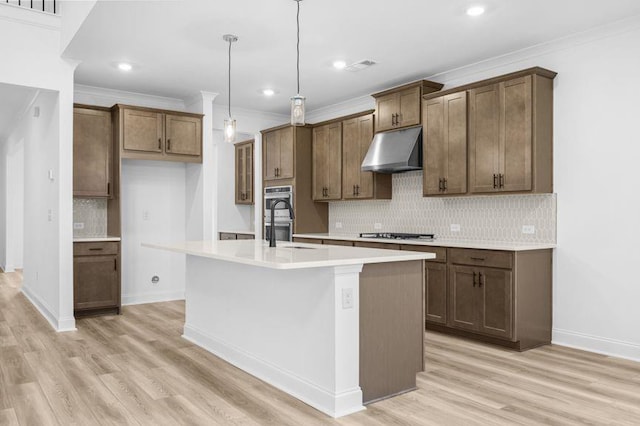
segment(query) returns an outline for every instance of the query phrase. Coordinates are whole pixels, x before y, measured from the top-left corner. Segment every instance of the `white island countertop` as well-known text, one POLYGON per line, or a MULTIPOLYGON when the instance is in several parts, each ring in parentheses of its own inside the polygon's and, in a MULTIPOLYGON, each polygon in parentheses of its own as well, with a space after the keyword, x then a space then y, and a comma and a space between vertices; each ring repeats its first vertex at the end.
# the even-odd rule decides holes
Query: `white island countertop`
POLYGON ((351 235, 327 233, 315 233, 313 234, 294 234, 292 238, 303 238, 307 239, 352 241, 371 242, 408 245, 459 248, 494 250, 513 251, 523 251, 549 249, 556 248, 556 244, 550 243, 522 242, 509 242, 458 240, 440 238, 436 238, 432 240, 406 239, 362 238, 357 234, 351 235))
POLYGON ((142 243, 144 247, 164 250, 196 256, 274 269, 298 269, 341 266, 374 263, 380 263, 432 259, 436 257, 433 253, 337 246, 286 242, 278 241, 276 248, 270 248, 267 241, 260 240, 228 240, 224 241, 188 241, 172 243, 142 243))

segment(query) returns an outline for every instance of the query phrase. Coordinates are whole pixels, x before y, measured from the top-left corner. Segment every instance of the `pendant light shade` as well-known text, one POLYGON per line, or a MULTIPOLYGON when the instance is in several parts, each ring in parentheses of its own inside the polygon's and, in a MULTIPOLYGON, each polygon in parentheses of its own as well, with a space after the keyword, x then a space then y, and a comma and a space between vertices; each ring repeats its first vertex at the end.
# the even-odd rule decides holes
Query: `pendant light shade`
POLYGON ((235 140, 236 132, 236 120, 232 118, 231 113, 231 48, 232 44, 238 40, 237 36, 231 34, 223 35, 223 40, 229 43, 228 56, 228 118, 224 120, 224 141, 232 144, 235 140))
POLYGON ((297 94, 291 98, 291 124, 295 126, 305 125, 305 97, 300 94, 300 24, 299 20, 300 10, 300 0, 294 0, 297 4, 297 13, 296 17, 297 29, 297 43, 296 47, 297 55, 297 94))

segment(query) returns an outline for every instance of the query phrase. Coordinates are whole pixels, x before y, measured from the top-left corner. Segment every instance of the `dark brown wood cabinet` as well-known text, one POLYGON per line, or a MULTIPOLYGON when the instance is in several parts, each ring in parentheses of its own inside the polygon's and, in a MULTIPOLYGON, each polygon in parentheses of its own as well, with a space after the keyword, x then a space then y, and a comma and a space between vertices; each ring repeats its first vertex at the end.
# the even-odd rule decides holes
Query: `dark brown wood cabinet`
POLYGON ((254 141, 251 140, 235 144, 235 204, 246 204, 250 205, 254 204, 254 167, 253 163, 254 153, 254 141))
POLYGON ((73 142, 74 167, 73 172, 73 197, 88 197, 101 198, 112 197, 113 193, 112 177, 113 173, 112 159, 113 147, 113 134, 111 113, 109 109, 104 108, 76 105, 74 109, 73 142))
POLYGON ((116 123, 116 135, 119 145, 121 158, 141 159, 167 161, 190 162, 198 163, 202 162, 202 114, 196 114, 139 107, 117 104, 112 108, 116 123))
POLYGON ((265 181, 282 179, 289 179, 294 178, 294 149, 296 133, 294 126, 288 126, 265 132, 263 136, 263 149, 264 153, 263 172, 263 177, 265 181))
POLYGON ((421 95, 440 90, 443 84, 433 82, 426 80, 422 80, 371 95, 376 99, 375 127, 375 131, 378 132, 421 124, 421 95))
POLYGON ((368 114, 356 117, 342 121, 342 198, 346 200, 353 199, 391 199, 392 192, 391 175, 361 171, 361 165, 372 141, 374 132, 374 114, 368 114))
POLYGON ((219 239, 222 240, 253 240, 255 239, 255 235, 251 233, 236 233, 224 232, 220 232, 219 235, 219 239))
POLYGON ((423 185, 423 196, 467 193, 467 91, 463 91, 423 101, 423 156, 424 160, 423 185))
POLYGON ((312 146, 312 188, 313 200, 318 201, 328 201, 339 200, 342 195, 342 122, 335 122, 329 124, 318 126, 313 128, 312 146))
POLYGON ((76 242, 74 246, 74 312, 76 316, 89 315, 108 312, 119 313, 121 305, 120 270, 120 242, 76 242))

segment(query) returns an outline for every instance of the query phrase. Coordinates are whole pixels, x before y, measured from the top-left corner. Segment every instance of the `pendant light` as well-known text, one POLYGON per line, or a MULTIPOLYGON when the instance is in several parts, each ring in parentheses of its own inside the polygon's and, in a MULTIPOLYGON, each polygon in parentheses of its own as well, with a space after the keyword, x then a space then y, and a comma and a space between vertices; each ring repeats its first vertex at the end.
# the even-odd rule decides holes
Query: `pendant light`
POLYGON ((297 4, 297 13, 296 17, 297 27, 297 43, 296 47, 297 53, 297 94, 291 98, 291 124, 295 126, 305 125, 305 97, 300 95, 300 25, 299 21, 300 9, 300 0, 294 0, 297 4))
POLYGON ((228 118, 224 120, 224 141, 227 142, 232 143, 235 141, 236 131, 236 120, 232 118, 231 113, 231 49, 232 43, 238 41, 238 37, 234 35, 230 34, 223 35, 223 40, 229 43, 228 56, 228 118))

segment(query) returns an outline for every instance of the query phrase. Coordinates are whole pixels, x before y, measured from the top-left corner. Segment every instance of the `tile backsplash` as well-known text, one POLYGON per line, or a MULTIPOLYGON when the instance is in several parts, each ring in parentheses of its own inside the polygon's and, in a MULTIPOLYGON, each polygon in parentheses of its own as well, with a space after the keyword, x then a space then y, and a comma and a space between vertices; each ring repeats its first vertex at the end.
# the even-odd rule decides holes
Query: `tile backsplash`
POLYGON ((74 237, 102 237, 107 235, 107 199, 78 198, 74 198, 73 203, 74 237), (84 228, 77 230, 75 224, 83 224, 84 228))
POLYGON ((556 194, 474 196, 456 197, 422 197, 422 170, 393 175, 393 200, 357 201, 346 201, 330 203, 329 214, 330 232, 340 234, 356 234, 362 232, 386 232, 435 233, 437 238, 474 241, 519 242, 556 243, 556 194), (451 232, 451 225, 459 225, 459 232, 451 232), (523 227, 529 227, 526 231, 534 233, 523 233, 523 227), (381 224, 380 229, 375 229, 375 224, 381 224), (336 223, 340 223, 343 227, 337 228, 336 223))

